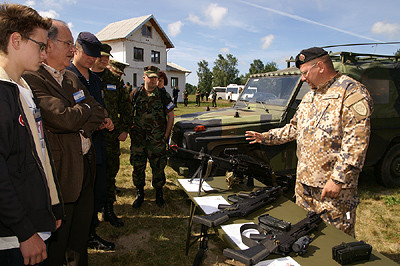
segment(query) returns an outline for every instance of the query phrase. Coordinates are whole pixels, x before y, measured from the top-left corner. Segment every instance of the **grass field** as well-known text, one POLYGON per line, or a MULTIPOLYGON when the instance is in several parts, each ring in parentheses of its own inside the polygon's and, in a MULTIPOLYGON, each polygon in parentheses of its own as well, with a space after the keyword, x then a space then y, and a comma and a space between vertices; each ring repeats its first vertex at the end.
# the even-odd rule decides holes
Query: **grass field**
MULTIPOLYGON (((123 192, 116 197, 115 212, 123 219, 125 226, 120 228, 114 228, 108 223, 102 221, 97 231, 100 236, 116 243, 116 250, 107 252, 94 250, 89 250, 89 264, 98 266, 163 265, 192 265, 198 245, 191 248, 188 256, 185 256, 185 248, 186 232, 190 206, 190 202, 184 192, 176 185, 176 181, 179 177, 170 167, 166 168, 167 183, 164 189, 165 197, 167 204, 164 208, 158 208, 155 203, 155 192, 151 186, 151 173, 148 165, 146 173, 145 201, 140 209, 134 209, 130 206, 134 200, 136 193, 133 187, 131 177, 132 167, 129 162, 129 153, 130 139, 122 143, 121 168, 117 177, 117 185, 123 192)), ((390 189, 382 187, 375 181, 372 169, 364 169, 359 182, 359 192, 361 200, 357 213, 356 238, 368 242, 375 249, 400 264, 400 195, 397 189, 390 189)), ((222 255, 222 250, 226 247, 223 241, 215 237, 211 237, 203 265, 245 265, 237 262, 233 262, 222 255)), ((195 107, 192 98, 187 108, 182 103, 178 103, 178 107, 174 112, 178 115, 206 110, 207 102, 203 102, 200 107, 195 107)), ((232 105, 224 101, 218 101, 218 109, 232 105)), ((212 101, 207 101, 210 107, 212 101)))

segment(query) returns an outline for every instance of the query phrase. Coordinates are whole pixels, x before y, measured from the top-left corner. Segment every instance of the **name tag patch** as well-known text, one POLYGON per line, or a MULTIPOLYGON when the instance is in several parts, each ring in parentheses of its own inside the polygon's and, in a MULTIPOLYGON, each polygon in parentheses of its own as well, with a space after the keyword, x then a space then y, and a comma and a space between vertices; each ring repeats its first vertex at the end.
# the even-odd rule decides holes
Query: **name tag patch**
POLYGON ((328 94, 323 96, 322 98, 323 100, 326 99, 337 99, 341 96, 340 95, 339 93, 334 93, 336 94, 328 94))
POLYGON ((107 90, 117 91, 116 90, 116 85, 108 84, 107 85, 107 90))
POLYGON ((73 96, 75 100, 76 104, 77 103, 85 99, 85 96, 83 90, 81 90, 79 91, 74 93, 73 96))
POLYGON ((166 107, 169 111, 170 110, 174 108, 176 106, 172 103, 174 102, 170 102, 166 107))

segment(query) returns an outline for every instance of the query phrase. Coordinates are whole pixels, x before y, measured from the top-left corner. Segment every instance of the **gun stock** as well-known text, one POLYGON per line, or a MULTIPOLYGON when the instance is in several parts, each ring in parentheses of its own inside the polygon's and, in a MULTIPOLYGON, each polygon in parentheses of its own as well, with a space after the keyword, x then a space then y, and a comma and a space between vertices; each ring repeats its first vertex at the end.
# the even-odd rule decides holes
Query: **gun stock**
POLYGON ((234 259, 243 263, 247 266, 255 264, 262 260, 264 258, 270 255, 271 251, 265 248, 263 245, 259 244, 249 248, 245 250, 236 250, 230 249, 228 248, 223 250, 223 255, 229 258, 230 258, 234 259))
POLYGON ((197 215, 193 216, 193 222, 199 223, 204 225, 208 227, 214 227, 223 223, 229 220, 229 215, 223 212, 217 211, 219 212, 216 212, 206 216, 199 216, 197 215))

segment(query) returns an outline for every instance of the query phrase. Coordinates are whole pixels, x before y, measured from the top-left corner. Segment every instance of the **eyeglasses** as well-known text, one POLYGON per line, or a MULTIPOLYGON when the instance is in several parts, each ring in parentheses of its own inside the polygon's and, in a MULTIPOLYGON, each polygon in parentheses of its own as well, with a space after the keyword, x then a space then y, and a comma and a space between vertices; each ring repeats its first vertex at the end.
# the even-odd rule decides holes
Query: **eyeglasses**
POLYGON ((302 75, 306 77, 307 77, 308 74, 310 70, 318 64, 318 62, 315 63, 315 64, 311 66, 308 70, 301 72, 300 71, 301 75, 302 75))
POLYGON ((70 48, 68 49, 76 48, 75 44, 72 42, 68 41, 64 41, 57 39, 56 40, 56 41, 61 42, 68 46, 70 48))
POLYGON ((39 48, 40 52, 42 52, 46 50, 47 46, 48 45, 42 42, 39 42, 35 40, 28 37, 27 38, 27 39, 37 44, 38 46, 39 44, 39 48))

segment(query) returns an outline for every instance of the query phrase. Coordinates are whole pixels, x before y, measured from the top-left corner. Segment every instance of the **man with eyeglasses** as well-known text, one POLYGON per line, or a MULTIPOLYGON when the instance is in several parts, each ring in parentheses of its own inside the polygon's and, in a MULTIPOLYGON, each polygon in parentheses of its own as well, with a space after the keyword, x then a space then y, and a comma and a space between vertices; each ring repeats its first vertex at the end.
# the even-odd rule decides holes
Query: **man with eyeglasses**
POLYGON ((70 30, 64 22, 57 20, 53 20, 51 28, 48 32, 47 49, 47 58, 36 72, 26 72, 24 76, 37 96, 45 127, 46 127, 58 179, 64 204, 65 216, 59 229, 49 240, 49 252, 48 265, 56 266, 69 265, 88 265, 87 248, 87 243, 93 210, 93 188, 95 168, 95 161, 94 150, 91 137, 93 133, 99 129, 103 129, 105 116, 103 107, 96 101, 74 73, 64 68, 69 66, 74 53, 73 38, 70 30))
POLYGON ((173 124, 174 118, 174 105, 170 95, 164 90, 157 87, 159 75, 159 69, 154 66, 148 66, 144 68, 144 85, 132 91, 131 96, 133 108, 133 125, 130 133, 131 139, 131 153, 130 162, 133 167, 132 177, 134 185, 137 189, 137 195, 135 200, 132 205, 133 208, 140 208, 144 201, 145 173, 148 158, 152 171, 152 185, 156 191, 156 203, 158 207, 163 207, 165 203, 163 196, 163 187, 166 182, 164 170, 167 164, 166 147, 173 124))
POLYGON ((290 123, 281 128, 273 129, 264 133, 247 131, 246 136, 250 143, 264 143, 268 145, 282 144, 293 140, 297 140, 297 154, 298 160, 295 192, 297 204, 307 210, 318 212, 328 210, 321 218, 348 234, 354 237, 354 230, 356 215, 356 209, 360 201, 357 194, 358 178, 363 166, 370 137, 370 116, 373 110, 373 102, 365 86, 357 81, 336 71, 329 55, 323 48, 313 47, 301 51, 296 57, 295 62, 301 73, 301 80, 308 83, 311 89, 304 97, 290 123))

